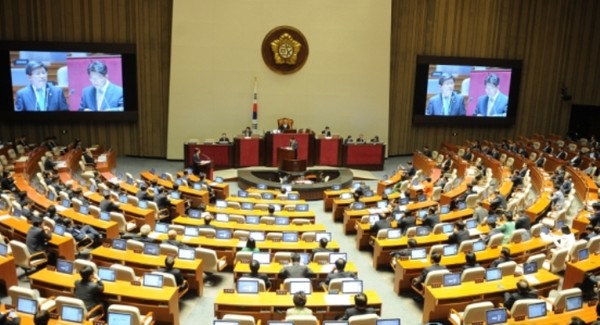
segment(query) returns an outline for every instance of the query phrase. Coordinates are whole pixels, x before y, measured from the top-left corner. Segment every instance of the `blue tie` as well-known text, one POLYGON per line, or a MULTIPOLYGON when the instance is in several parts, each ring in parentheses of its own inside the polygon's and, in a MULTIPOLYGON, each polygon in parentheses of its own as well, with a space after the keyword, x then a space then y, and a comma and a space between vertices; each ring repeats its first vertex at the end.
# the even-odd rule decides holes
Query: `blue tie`
POLYGON ((46 107, 45 103, 46 97, 45 99, 44 89, 37 89, 36 91, 38 95, 37 97, 38 105, 40 111, 46 111, 46 107))

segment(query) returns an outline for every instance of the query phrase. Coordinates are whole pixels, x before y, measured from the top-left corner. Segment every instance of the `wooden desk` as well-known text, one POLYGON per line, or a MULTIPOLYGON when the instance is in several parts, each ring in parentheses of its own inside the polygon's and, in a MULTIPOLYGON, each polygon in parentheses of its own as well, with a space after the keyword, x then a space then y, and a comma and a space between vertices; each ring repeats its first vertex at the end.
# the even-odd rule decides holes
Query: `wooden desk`
MULTIPOLYGON (((394 291, 398 294, 400 294, 402 290, 410 287, 412 279, 419 276, 425 268, 431 266, 429 259, 415 260, 407 260, 395 259, 396 262, 394 268, 394 291)), ((440 264, 445 266, 453 272, 460 271, 465 263, 465 253, 460 253, 453 256, 443 256, 440 262, 440 264)), ((500 256, 501 247, 494 248, 488 248, 485 250, 479 252, 475 252, 476 257, 479 264, 487 268, 491 262, 492 262, 500 256)))
MULTIPOLYGON (((229 207, 220 209, 214 205, 210 205, 206 207, 206 211, 214 214, 218 213, 231 214, 241 215, 248 216, 246 215, 259 216, 268 216, 270 212, 263 210, 244 210, 231 208, 229 207)), ((290 220, 297 219, 295 218, 310 219, 314 224, 315 216, 315 212, 310 210, 305 212, 291 211, 283 211, 275 212, 273 216, 281 216, 290 218, 290 220)))
MULTIPOLYGON (((362 250, 370 247, 371 236, 377 235, 373 233, 370 230, 371 227, 369 223, 365 223, 355 222, 356 238, 355 236, 356 250, 362 250)), ((440 222, 453 222, 460 219, 464 219, 472 217, 473 213, 473 209, 463 209, 449 212, 449 213, 440 215, 440 222)), ((420 224, 420 220, 417 220, 417 224, 421 225, 420 224)))
MULTIPOLYGON (((19 317, 20 321, 19 325, 34 325, 34 320, 33 322, 34 315, 18 312, 16 312, 19 317)), ((50 319, 48 323, 50 325, 72 325, 75 323, 69 322, 68 322, 56 319, 50 319)), ((2 305, 0 308, 0 312, 4 313, 8 310, 6 305, 2 305)), ((87 321, 83 321, 83 322, 78 324, 87 325, 93 325, 93 322, 87 321)), ((10 306, 13 307, 15 306, 10 306)))
POLYGON ((577 195, 582 202, 593 201, 598 200, 598 188, 594 181, 591 177, 584 173, 579 169, 568 165, 564 167, 568 173, 572 176, 573 184, 577 195))
POLYGON ((382 196, 387 188, 392 188, 398 184, 402 179, 402 177, 404 173, 402 170, 398 170, 395 174, 388 178, 384 180, 379 180, 377 184, 377 194, 382 196))
POLYGON ((419 170, 419 169, 423 171, 423 174, 431 177, 434 183, 438 180, 441 174, 440 168, 436 167, 436 162, 422 153, 420 152, 414 152, 412 161, 415 169, 419 170))
MULTIPOLYGON (((124 304, 134 306, 140 308, 140 313, 146 314, 151 311, 154 313, 154 318, 158 324, 168 324, 179 325, 179 300, 177 287, 171 287, 155 288, 140 286, 135 286, 125 281, 119 281, 111 282, 103 281, 104 289, 103 300, 112 303, 124 304)), ((74 284, 75 280, 80 279, 79 275, 71 275, 43 269, 29 276, 31 283, 31 288, 39 291, 42 297, 59 296, 74 296, 74 284)))
MULTIPOLYGON (((241 224, 233 221, 225 222, 214 220, 210 223, 217 228, 236 230, 254 231, 273 232, 281 232, 286 231, 297 232, 300 234, 307 232, 324 232, 327 230, 324 224, 315 224, 297 225, 293 224, 285 225, 249 224, 241 224)), ((199 226, 204 225, 204 220, 191 218, 189 217, 181 216, 174 219, 172 223, 190 226, 199 226)))
POLYGON ((553 242, 546 242, 540 237, 534 237, 527 241, 522 242, 518 243, 512 243, 504 244, 503 246, 508 248, 511 253, 511 257, 518 263, 522 263, 526 261, 529 256, 534 255, 540 253, 547 253, 553 245, 553 242))
POLYGON ((0 256, 0 275, 1 273, 0 281, 4 282, 5 288, 8 290, 12 286, 18 286, 18 280, 16 270, 16 265, 13 256, 5 256, 7 257, 0 256))
MULTIPOLYGON (((128 221, 132 220, 136 222, 137 226, 140 227, 145 224, 147 224, 154 228, 156 221, 155 215, 155 211, 150 209, 143 209, 132 205, 128 203, 119 203, 119 209, 124 215, 128 221)), ((104 199, 103 196, 98 193, 94 192, 87 192, 83 194, 86 198, 97 205, 104 199)))
POLYGON ((385 159, 385 144, 381 143, 366 143, 364 144, 346 144, 342 145, 342 165, 346 167, 370 170, 383 170, 383 167, 385 159))
MULTIPOLYGON (((225 183, 219 183, 209 180, 204 179, 207 185, 214 190, 215 195, 216 199, 220 199, 224 200, 225 198, 229 197, 229 184, 225 183)), ((192 194, 197 195, 200 193, 203 197, 203 200, 206 200, 205 204, 208 204, 208 192, 203 190, 202 191, 194 190, 195 192, 187 192, 191 195, 192 194)), ((192 175, 188 175, 188 182, 190 181, 194 183, 200 182, 200 178, 196 175, 190 174, 192 175)), ((183 172, 177 172, 178 176, 181 177, 183 176, 183 172)), ((189 191, 194 189, 190 187, 188 187, 189 191)))
MULTIPOLYGON (((145 273, 157 270, 159 268, 164 267, 165 255, 153 256, 134 252, 130 250, 123 251, 113 249, 109 247, 100 246, 91 251, 92 260, 99 266, 109 266, 115 263, 130 266, 136 271, 136 275, 141 276, 145 273)), ((174 269, 179 269, 188 282, 190 289, 195 290, 198 296, 202 296, 203 292, 203 282, 202 261, 199 259, 193 260, 183 260, 175 257, 174 269)))
MULTIPOLYGON (((59 257, 71 260, 74 260, 75 256, 75 244, 73 238, 64 236, 60 236, 53 233, 49 242, 48 242, 52 249, 56 251, 59 257)), ((3 217, 0 221, 0 227, 8 231, 13 233, 13 239, 25 242, 26 236, 28 231, 31 226, 27 221, 13 217, 3 217)))
POLYGON ((341 166, 341 147, 342 139, 338 136, 327 138, 321 135, 318 135, 316 140, 315 159, 315 164, 321 166, 341 166))
POLYGON ((105 238, 119 238, 119 233, 118 224, 113 221, 105 221, 94 217, 90 215, 84 215, 70 208, 64 210, 58 211, 59 215, 72 219, 76 224, 82 224, 89 225, 105 235, 105 238))
MULTIPOLYGON (((344 212, 350 205, 355 200, 352 198, 348 199, 344 199, 336 198, 338 199, 333 199, 332 214, 333 221, 342 221, 344 212)), ((377 202, 382 200, 382 195, 375 195, 368 197, 361 197, 359 201, 364 202, 366 207, 375 206, 377 202)), ((392 192, 388 197, 388 201, 391 201, 401 196, 401 194, 397 192, 392 192)))
POLYGON ((529 320, 529 319, 518 321, 513 318, 508 318, 506 324, 511 325, 530 325, 547 324, 551 325, 566 324, 570 324, 572 318, 576 316, 582 319, 587 324, 591 323, 595 321, 597 317, 596 310, 596 305, 589 306, 584 302, 582 309, 570 311, 565 311, 561 313, 556 313, 553 311, 548 311, 546 317, 529 320))
POLYGON ((422 323, 426 323, 435 320, 447 320, 450 309, 464 311, 466 306, 476 300, 489 300, 496 304, 504 301, 503 293, 509 291, 514 291, 519 280, 524 278, 527 279, 531 286, 537 289, 539 295, 546 296, 551 289, 557 289, 560 277, 543 269, 534 274, 523 276, 505 276, 501 279, 496 281, 478 283, 472 282, 464 282, 459 286, 434 288, 428 285, 425 289, 422 323))
POLYGON ((341 194, 346 193, 352 193, 352 189, 350 189, 346 188, 346 189, 335 190, 329 189, 331 190, 326 190, 323 192, 323 196, 324 212, 328 212, 332 211, 333 203, 333 199, 338 199, 341 194))
MULTIPOLYGON (((379 209, 375 208, 371 209, 367 208, 368 209, 357 210, 353 210, 345 209, 343 212, 343 230, 346 235, 355 233, 356 231, 355 224, 360 222, 361 217, 366 215, 383 213, 387 214, 391 213, 386 209, 379 209)), ((437 206, 438 203, 434 201, 429 200, 427 201, 410 203, 406 206, 406 210, 405 212, 409 213, 416 210, 425 209, 433 206, 437 206)))
POLYGON ((582 283, 585 277, 585 272, 591 272, 597 274, 600 270, 600 255, 591 254, 587 260, 575 262, 566 262, 566 266, 562 288, 562 289, 566 289, 573 288, 578 283, 582 283))
POLYGON ((550 201, 551 193, 553 190, 553 184, 548 174, 544 172, 533 163, 529 163, 528 168, 530 172, 531 182, 534 188, 538 192, 538 197, 535 203, 530 206, 526 209, 526 215, 530 217, 531 221, 533 222, 545 212, 550 206, 551 200, 550 201))
MULTIPOLYGON (((214 317, 220 319, 227 314, 240 314, 253 316, 255 320, 265 324, 270 320, 281 320, 285 318, 285 311, 289 308, 293 307, 292 295, 278 295, 274 292, 261 292, 257 294, 228 294, 221 291, 217 296, 214 303, 215 313, 214 317)), ((336 319, 342 316, 347 308, 354 306, 353 295, 347 294, 330 295, 322 292, 314 292, 307 296, 306 307, 311 309, 319 321, 336 319)), ((367 296, 369 306, 377 309, 381 315, 382 301, 374 290, 368 290, 364 292, 367 296)))
MULTIPOLYGON (((326 280, 327 276, 336 266, 332 264, 327 264, 323 265, 311 262, 307 265, 311 271, 315 274, 315 278, 311 279, 313 291, 322 291, 320 284, 326 280)), ((262 264, 260 267, 259 272, 268 276, 271 282, 271 291, 274 291, 280 288, 284 280, 278 277, 279 272, 286 266, 278 263, 271 263, 269 264, 262 264)), ((234 268, 234 282, 238 282, 236 281, 245 274, 250 273, 250 263, 243 263, 237 262, 234 268)), ((353 262, 350 261, 346 264, 345 271, 358 274, 358 270, 353 262)))
POLYGON ((262 138, 256 136, 254 137, 249 137, 237 136, 234 138, 235 156, 234 161, 236 167, 261 166, 260 165, 264 164, 265 148, 264 142, 262 138))
POLYGON ((245 198, 234 196, 236 197, 232 196, 225 199, 228 202, 235 202, 242 203, 244 202, 256 204, 277 204, 282 206, 289 205, 306 204, 306 200, 301 199, 299 200, 292 200, 270 199, 258 199, 250 197, 245 197, 245 198))

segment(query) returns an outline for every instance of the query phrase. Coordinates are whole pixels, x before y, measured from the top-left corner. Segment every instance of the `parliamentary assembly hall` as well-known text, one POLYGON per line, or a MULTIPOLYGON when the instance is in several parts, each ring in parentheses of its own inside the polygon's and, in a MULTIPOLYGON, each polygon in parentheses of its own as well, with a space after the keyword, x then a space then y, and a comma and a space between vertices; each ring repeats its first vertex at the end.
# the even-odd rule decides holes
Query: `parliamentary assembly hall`
POLYGON ((600 59, 600 2, 593 0, 36 0, 4 0, 0 2, 0 325, 74 324, 95 325, 387 325, 600 324, 600 131, 600 59))

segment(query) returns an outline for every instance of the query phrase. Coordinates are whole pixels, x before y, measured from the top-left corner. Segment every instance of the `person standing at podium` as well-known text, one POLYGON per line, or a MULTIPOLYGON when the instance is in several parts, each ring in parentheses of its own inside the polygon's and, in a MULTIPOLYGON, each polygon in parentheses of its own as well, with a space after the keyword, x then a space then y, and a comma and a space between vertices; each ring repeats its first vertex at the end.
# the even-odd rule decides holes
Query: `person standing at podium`
POLYGON ((289 146, 294 152, 294 159, 297 159, 297 154, 298 144, 295 138, 293 137, 290 138, 289 146))
POLYGON ((196 148, 193 156, 194 170, 194 174, 199 176, 200 172, 201 166, 203 166, 210 163, 210 158, 202 153, 200 149, 201 148, 196 148))

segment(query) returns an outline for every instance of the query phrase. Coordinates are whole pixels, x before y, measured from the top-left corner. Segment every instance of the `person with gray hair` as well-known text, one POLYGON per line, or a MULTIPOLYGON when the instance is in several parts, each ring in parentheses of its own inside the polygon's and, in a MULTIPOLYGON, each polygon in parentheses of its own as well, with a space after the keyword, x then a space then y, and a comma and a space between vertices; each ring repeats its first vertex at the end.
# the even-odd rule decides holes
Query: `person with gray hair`
POLYGON ((15 107, 15 111, 64 111, 68 110, 68 105, 62 88, 56 87, 48 82, 48 69, 43 63, 33 60, 28 62, 25 68, 25 72, 31 84, 16 92, 15 107))

